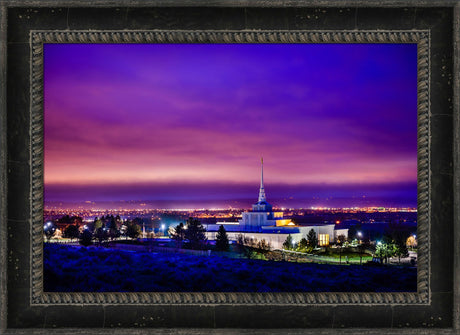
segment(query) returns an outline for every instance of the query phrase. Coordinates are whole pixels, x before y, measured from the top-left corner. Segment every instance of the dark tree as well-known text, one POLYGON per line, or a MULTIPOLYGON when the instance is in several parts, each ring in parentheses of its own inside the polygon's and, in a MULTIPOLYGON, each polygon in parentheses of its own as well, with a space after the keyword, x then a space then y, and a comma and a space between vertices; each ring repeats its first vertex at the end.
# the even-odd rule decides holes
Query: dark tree
POLYGON ((251 245, 252 245, 252 241, 248 238, 244 236, 240 233, 237 237, 237 246, 239 253, 243 254, 246 258, 250 259, 255 257, 256 253, 251 245))
POLYGON ((96 237, 100 245, 102 245, 103 242, 107 240, 108 240, 109 236, 107 228, 103 227, 96 229, 95 237, 96 237))
POLYGON ((97 232, 98 229, 103 227, 103 221, 106 219, 103 217, 100 219, 99 219, 96 217, 93 224, 93 231, 97 232))
POLYGON ((109 238, 112 240, 116 237, 119 237, 120 235, 115 218, 112 215, 106 226, 109 238))
POLYGON ((63 216, 56 221, 59 223, 64 223, 68 224, 73 223, 73 222, 70 216, 68 215, 64 215, 66 216, 63 216))
POLYGON ((79 226, 83 224, 83 220, 82 217, 78 216, 72 216, 71 219, 72 223, 78 227, 79 226))
POLYGON ((299 251, 304 252, 306 251, 308 246, 308 242, 306 238, 302 238, 299 242, 298 249, 299 251))
POLYGON ((346 239, 345 235, 341 234, 342 235, 337 236, 337 243, 338 245, 342 245, 345 241, 346 239))
POLYGON ((216 236, 216 249, 220 251, 228 251, 229 249, 229 242, 227 233, 223 225, 220 225, 219 229, 216 236))
POLYGON ((115 220, 115 224, 116 222, 117 229, 121 226, 122 222, 122 220, 120 216, 121 215, 116 215, 115 220))
POLYGON ((408 249, 407 248, 406 243, 398 241, 395 245, 395 254, 398 258, 398 262, 400 263, 401 261, 401 257, 408 257, 409 255, 408 249))
POLYGON ((257 243, 257 247, 261 253, 268 253, 272 248, 271 244, 264 239, 262 239, 257 243))
POLYGON ((356 226, 357 225, 353 225, 348 228, 348 235, 351 240, 355 239, 356 237, 357 239, 357 234, 358 230, 356 226))
POLYGON ((128 223, 126 233, 127 236, 133 239, 135 239, 140 235, 141 231, 141 230, 140 226, 134 223, 128 223))
POLYGON ((109 230, 110 229, 116 230, 117 228, 116 222, 114 217, 112 216, 110 220, 110 222, 109 220, 106 226, 109 230))
POLYGON ((311 229, 307 235, 307 239, 308 249, 310 251, 317 247, 318 243, 318 241, 316 233, 314 230, 315 229, 311 229))
POLYGON ((80 244, 84 246, 88 246, 92 244, 93 235, 92 234, 89 230, 85 229, 80 236, 79 241, 80 244))
POLYGON ((181 248, 184 240, 185 238, 185 232, 184 225, 185 224, 181 223, 171 230, 171 238, 175 241, 176 245, 177 248, 181 248))
POLYGON ((79 230, 77 226, 75 225, 69 225, 64 231, 64 236, 71 239, 78 238, 79 236, 79 230))
POLYGON ((187 227, 185 231, 185 240, 187 240, 188 245, 191 249, 200 250, 205 248, 207 239, 205 234, 206 230, 199 220, 190 217, 186 222, 187 227))
POLYGON ((361 239, 362 237, 363 236, 358 236, 358 232, 361 232, 362 228, 362 227, 361 223, 357 223, 357 224, 350 226, 348 232, 348 238, 352 240, 356 238, 361 239))
POLYGON ((360 258, 360 264, 362 264, 362 259, 363 253, 364 253, 366 248, 366 244, 361 243, 361 244, 358 245, 358 249, 360 258))
POLYGON ((411 235, 409 230, 405 229, 407 230, 393 230, 392 235, 393 241, 395 245, 395 254, 398 258, 398 262, 400 263, 401 256, 402 257, 408 257, 409 255, 406 242, 407 242, 407 238, 411 235))
POLYGON ((143 219, 139 217, 135 217, 132 221, 135 225, 136 224, 141 227, 144 223, 144 220, 143 219))
POLYGON ((293 246, 293 241, 291 235, 289 234, 286 238, 286 239, 283 243, 283 249, 287 250, 291 250, 293 246))

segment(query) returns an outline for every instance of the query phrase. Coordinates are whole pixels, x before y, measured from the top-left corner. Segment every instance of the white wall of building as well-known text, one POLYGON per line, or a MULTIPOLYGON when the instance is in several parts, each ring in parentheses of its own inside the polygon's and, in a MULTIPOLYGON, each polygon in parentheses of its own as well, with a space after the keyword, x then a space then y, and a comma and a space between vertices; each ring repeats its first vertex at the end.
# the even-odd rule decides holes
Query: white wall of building
MULTIPOLYGON (((283 233, 277 234, 263 233, 259 233, 231 232, 227 232, 228 237, 230 241, 237 241, 239 235, 243 235, 245 237, 254 239, 256 242, 264 240, 270 244, 272 249, 281 249, 284 242, 289 234, 283 233)), ((296 234, 290 234, 294 242, 295 243, 299 242, 302 237, 302 234, 298 233, 296 234)), ((215 240, 217 232, 208 232, 206 233, 208 240, 215 240)))
MULTIPOLYGON (((329 235, 329 240, 331 244, 337 236, 342 234, 346 236, 348 235, 348 229, 335 230, 334 224, 309 226, 262 227, 262 230, 267 232, 243 232, 239 226, 234 224, 229 225, 223 225, 227 232, 228 237, 230 241, 237 241, 238 237, 240 234, 246 237, 255 239, 257 241, 264 240, 270 243, 273 249, 282 249, 282 246, 288 235, 291 235, 293 242, 298 243, 302 238, 306 238, 308 233, 312 229, 314 230, 318 239, 320 234, 325 234, 329 235)), ((216 238, 217 231, 220 225, 209 225, 207 236, 208 240, 215 240, 216 238)))

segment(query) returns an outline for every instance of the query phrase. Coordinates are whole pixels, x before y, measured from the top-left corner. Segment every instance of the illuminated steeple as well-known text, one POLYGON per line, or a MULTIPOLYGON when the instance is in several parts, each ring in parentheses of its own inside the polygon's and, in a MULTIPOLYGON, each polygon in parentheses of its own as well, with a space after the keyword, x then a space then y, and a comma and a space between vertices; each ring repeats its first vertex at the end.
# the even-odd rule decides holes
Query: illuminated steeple
POLYGON ((264 189, 263 178, 263 156, 261 159, 261 181, 260 188, 259 192, 258 203, 261 203, 266 202, 266 197, 264 189))

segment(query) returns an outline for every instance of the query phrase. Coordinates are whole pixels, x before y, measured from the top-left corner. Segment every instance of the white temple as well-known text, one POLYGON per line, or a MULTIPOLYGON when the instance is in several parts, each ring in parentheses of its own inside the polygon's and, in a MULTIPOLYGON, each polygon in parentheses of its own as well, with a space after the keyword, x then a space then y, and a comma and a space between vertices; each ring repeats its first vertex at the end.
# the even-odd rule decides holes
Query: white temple
POLYGON ((281 249, 283 243, 290 234, 296 244, 299 240, 305 237, 312 228, 316 233, 320 246, 328 245, 341 234, 348 236, 348 229, 335 229, 335 224, 310 224, 306 226, 295 225, 291 220, 283 218, 283 212, 273 212, 273 206, 267 202, 264 186, 263 165, 263 159, 261 159, 261 177, 258 201, 252 205, 252 211, 242 212, 242 219, 237 222, 219 222, 207 225, 207 236, 208 240, 215 240, 216 235, 220 225, 223 225, 230 240, 236 241, 240 234, 258 241, 264 239, 271 244, 274 249, 281 249))
POLYGON ((244 212, 242 214, 242 218, 239 222, 238 228, 244 231, 261 232, 264 227, 285 226, 289 224, 294 225, 290 220, 283 219, 283 212, 273 212, 272 207, 267 201, 264 188, 263 171, 263 159, 261 159, 261 180, 259 192, 258 202, 252 205, 252 211, 244 212))

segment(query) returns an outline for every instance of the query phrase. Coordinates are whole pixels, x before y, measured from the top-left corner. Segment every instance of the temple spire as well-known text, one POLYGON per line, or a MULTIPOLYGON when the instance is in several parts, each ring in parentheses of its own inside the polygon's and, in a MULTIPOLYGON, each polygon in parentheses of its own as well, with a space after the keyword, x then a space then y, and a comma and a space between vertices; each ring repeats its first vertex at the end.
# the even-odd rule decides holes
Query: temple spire
POLYGON ((264 189, 263 180, 263 157, 261 157, 261 181, 258 200, 259 203, 264 202, 266 202, 266 198, 264 189))

